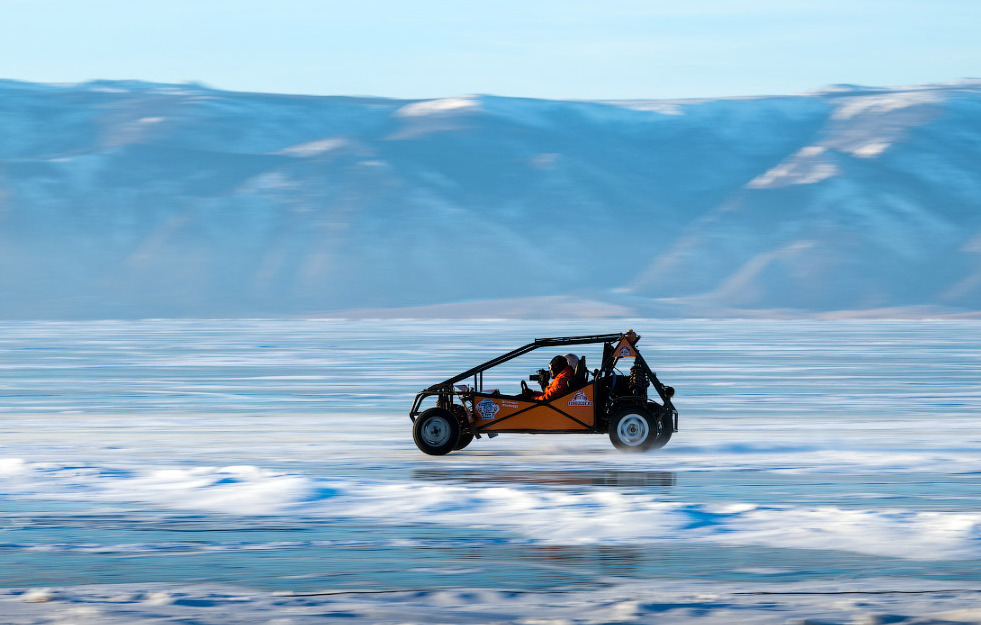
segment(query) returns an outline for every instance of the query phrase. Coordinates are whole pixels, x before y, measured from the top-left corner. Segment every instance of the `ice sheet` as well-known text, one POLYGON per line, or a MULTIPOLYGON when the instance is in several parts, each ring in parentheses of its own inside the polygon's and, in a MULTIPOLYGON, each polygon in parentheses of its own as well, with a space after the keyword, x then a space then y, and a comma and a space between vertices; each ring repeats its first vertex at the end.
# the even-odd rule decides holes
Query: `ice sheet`
MULTIPOLYGON (((390 601, 409 606, 401 622, 428 621, 500 608, 503 622, 539 618, 535 605, 557 598, 548 615, 564 622, 727 620, 735 609, 749 622, 784 622, 788 617, 863 618, 891 609, 903 618, 946 611, 948 620, 971 622, 970 593, 764 600, 721 585, 712 601, 695 601, 705 577, 727 584, 754 579, 770 590, 807 589, 833 579, 843 590, 880 576, 874 590, 921 587, 931 579, 959 589, 981 581, 981 459, 981 331, 977 322, 788 322, 644 321, 599 328, 594 324, 370 322, 282 321, 175 321, 1 324, 0 344, 0 584, 13 588, 0 597, 16 623, 83 617, 109 623, 167 618, 207 623, 213 606, 244 606, 233 614, 244 623, 293 617, 297 623, 334 608, 369 622, 395 622, 390 601), (665 449, 645 455, 621 455, 604 436, 499 436, 438 459, 424 455, 412 445, 407 411, 414 392, 536 337, 615 331, 637 329, 645 356, 665 382, 676 387, 682 427, 665 449), (390 594, 416 588, 420 594, 297 599, 266 592, 350 591, 354 587, 390 594), (187 586, 187 582, 232 584, 222 588, 187 586)), ((507 389, 553 356, 536 352, 487 381, 507 389)))
POLYGON ((292 594, 269 594, 229 586, 131 585, 0 591, 0 606, 9 625, 48 623, 50 617, 68 622, 96 622, 105 625, 160 622, 205 625, 266 623, 282 625, 334 622, 389 624, 444 623, 448 624, 495 623, 594 625, 609 623, 680 623, 729 624, 814 623, 975 624, 981 622, 978 600, 981 586, 932 583, 914 585, 893 580, 872 580, 847 588, 837 584, 787 585, 777 592, 767 587, 697 582, 649 584, 627 583, 608 589, 520 593, 487 589, 396 592, 352 592, 292 594))

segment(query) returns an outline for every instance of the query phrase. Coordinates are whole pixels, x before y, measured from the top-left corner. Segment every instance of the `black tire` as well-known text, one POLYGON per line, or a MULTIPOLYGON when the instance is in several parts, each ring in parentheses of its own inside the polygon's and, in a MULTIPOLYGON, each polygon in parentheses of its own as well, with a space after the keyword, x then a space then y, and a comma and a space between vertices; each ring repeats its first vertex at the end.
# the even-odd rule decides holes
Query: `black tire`
POLYGON ((642 405, 635 404, 624 406, 614 410, 609 421, 608 433, 612 443, 619 450, 629 452, 643 452, 652 448, 660 437, 664 422, 642 405))
POLYGON ((461 450, 468 446, 474 439, 474 435, 472 431, 471 432, 469 427, 461 429, 457 444, 454 446, 454 450, 461 450))
POLYGON ((445 455, 454 449, 460 440, 460 426, 456 417, 447 410, 438 407, 426 410, 416 419, 413 425, 413 439, 418 448, 425 453, 431 455, 445 455))
POLYGON ((667 410, 662 410, 658 412, 661 423, 661 428, 650 449, 659 449, 665 446, 670 440, 672 436, 674 428, 674 421, 671 412, 667 410))
POLYGON ((456 417, 460 428, 460 434, 457 443, 454 447, 454 451, 463 449, 469 445, 474 439, 474 434, 471 428, 471 425, 467 418, 467 414, 465 408, 458 404, 453 404, 450 409, 456 417))

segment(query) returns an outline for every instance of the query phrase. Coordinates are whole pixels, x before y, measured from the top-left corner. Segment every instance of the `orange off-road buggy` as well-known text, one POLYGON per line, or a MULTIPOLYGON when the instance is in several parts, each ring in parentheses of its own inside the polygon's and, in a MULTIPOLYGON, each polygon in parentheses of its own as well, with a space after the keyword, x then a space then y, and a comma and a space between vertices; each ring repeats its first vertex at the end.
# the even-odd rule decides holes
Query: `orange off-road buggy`
MULTIPOLYGON (((638 336, 632 330, 622 334, 616 334, 540 339, 432 386, 417 395, 410 411, 414 442, 425 454, 440 455, 463 448, 482 435, 493 437, 501 433, 607 433, 616 448, 626 451, 644 451, 664 446, 678 427, 678 413, 671 402, 675 389, 662 384, 637 350, 638 336), (568 392, 547 401, 530 400, 526 393, 516 396, 502 395, 498 390, 484 390, 484 372, 534 350, 546 347, 564 348, 590 344, 603 344, 601 367, 591 372, 586 368, 586 356, 580 357, 568 392), (436 405, 425 410, 421 408, 424 400, 436 397, 436 405), (617 369, 622 362, 631 365, 625 373, 617 369), (652 386, 660 402, 648 396, 652 386), (471 377, 473 384, 458 384, 471 377)), ((544 390, 549 380, 549 371, 540 369, 538 374, 531 376, 544 390)), ((521 380, 522 389, 527 392, 527 383, 521 380)))

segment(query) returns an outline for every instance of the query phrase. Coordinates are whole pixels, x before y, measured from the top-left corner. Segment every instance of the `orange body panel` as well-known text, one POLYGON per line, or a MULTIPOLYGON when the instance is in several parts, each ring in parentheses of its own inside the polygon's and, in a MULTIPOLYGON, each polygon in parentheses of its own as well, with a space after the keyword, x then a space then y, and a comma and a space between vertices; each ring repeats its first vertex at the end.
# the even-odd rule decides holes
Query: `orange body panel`
POLYGON ((593 387, 591 384, 547 402, 539 402, 510 397, 505 397, 480 394, 475 395, 472 415, 478 432, 511 431, 532 431, 537 432, 560 431, 591 431, 594 423, 593 387))

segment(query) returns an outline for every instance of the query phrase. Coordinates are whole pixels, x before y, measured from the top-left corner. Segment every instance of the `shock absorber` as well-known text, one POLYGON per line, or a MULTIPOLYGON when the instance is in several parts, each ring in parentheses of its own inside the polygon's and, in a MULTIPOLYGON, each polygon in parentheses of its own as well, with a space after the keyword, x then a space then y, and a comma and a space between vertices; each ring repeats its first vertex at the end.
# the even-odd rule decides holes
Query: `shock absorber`
POLYGON ((452 402, 450 395, 445 393, 440 393, 437 400, 437 407, 449 410, 451 406, 452 402))
POLYGON ((647 394, 648 380, 645 372, 639 364, 635 364, 630 368, 629 385, 630 391, 635 396, 647 399, 647 394))

